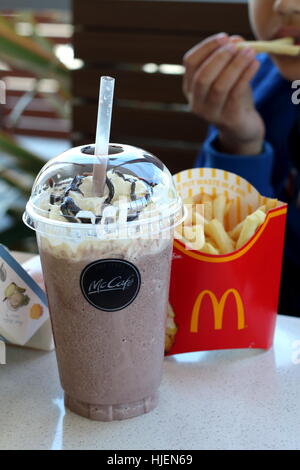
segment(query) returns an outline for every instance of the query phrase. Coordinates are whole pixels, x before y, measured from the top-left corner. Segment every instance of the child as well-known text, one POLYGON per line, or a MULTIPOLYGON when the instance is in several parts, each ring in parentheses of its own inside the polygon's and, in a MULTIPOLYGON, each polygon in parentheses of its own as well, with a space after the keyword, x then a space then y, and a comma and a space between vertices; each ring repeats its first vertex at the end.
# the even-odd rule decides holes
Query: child
MULTIPOLYGON (((285 314, 300 316, 300 114, 300 108, 292 102, 292 96, 294 92, 291 81, 300 79, 300 56, 270 55, 262 54, 256 57, 254 50, 250 48, 238 50, 236 44, 242 38, 222 33, 208 38, 186 53, 184 60, 186 71, 184 78, 184 91, 189 101, 192 111, 212 125, 207 138, 196 160, 196 166, 215 167, 234 172, 248 180, 265 196, 272 196, 289 203, 284 261, 279 312, 285 314)), ((300 43, 300 0, 249 0, 249 10, 252 27, 257 38, 268 41, 276 38, 293 37, 296 45, 300 43)))

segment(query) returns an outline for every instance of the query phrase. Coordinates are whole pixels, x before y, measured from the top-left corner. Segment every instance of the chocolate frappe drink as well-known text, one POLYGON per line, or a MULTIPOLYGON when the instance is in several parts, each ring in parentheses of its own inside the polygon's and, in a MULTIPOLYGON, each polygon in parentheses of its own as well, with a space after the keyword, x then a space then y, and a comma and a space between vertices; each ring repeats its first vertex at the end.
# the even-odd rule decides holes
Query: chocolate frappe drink
POLYGON ((65 394, 65 403, 68 408, 81 415, 96 420, 109 420, 129 418, 149 411, 156 406, 163 362, 165 328, 174 226, 182 221, 182 206, 168 169, 154 156, 138 148, 114 144, 110 148, 106 171, 106 181, 103 197, 93 196, 93 169, 96 163, 93 146, 75 148, 50 161, 37 176, 24 218, 25 222, 36 230, 50 310, 60 377, 65 394))

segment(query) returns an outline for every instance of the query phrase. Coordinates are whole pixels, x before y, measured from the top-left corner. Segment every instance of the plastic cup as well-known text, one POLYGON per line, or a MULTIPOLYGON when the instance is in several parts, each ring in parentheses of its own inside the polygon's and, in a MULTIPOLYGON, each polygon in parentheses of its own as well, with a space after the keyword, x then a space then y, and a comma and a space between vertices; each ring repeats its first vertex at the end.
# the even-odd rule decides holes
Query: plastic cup
POLYGON ((36 231, 48 299, 61 384, 65 393, 65 405, 75 413, 91 419, 108 421, 133 417, 149 411, 156 407, 163 366, 165 325, 169 288, 170 271, 174 226, 182 222, 182 202, 176 191, 171 174, 160 160, 142 149, 118 144, 110 144, 107 166, 107 181, 104 207, 101 214, 97 213, 97 200, 91 194, 93 167, 98 162, 94 154, 94 145, 73 148, 47 163, 36 178, 24 215, 24 222, 36 231), (91 214, 91 204, 95 210, 91 214))

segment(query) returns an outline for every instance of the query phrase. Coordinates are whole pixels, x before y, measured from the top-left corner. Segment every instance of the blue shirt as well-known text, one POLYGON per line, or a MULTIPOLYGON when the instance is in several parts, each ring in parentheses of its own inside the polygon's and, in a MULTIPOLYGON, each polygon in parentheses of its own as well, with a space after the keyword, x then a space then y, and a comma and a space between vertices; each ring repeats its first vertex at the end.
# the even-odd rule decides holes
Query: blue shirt
POLYGON ((277 68, 266 54, 262 54, 258 56, 261 66, 252 83, 254 100, 256 108, 264 120, 266 128, 266 135, 262 153, 258 155, 243 156, 226 154, 218 151, 216 143, 219 131, 211 125, 209 132, 195 163, 195 167, 210 167, 223 169, 238 174, 249 181, 262 195, 274 197, 289 203, 286 235, 285 256, 298 266, 300 271, 300 190, 299 165, 297 170, 297 160, 300 161, 300 144, 299 107, 292 102, 292 93, 296 90, 292 89, 291 82, 283 78, 277 68), (292 176, 294 187, 292 193, 288 190, 292 176), (299 148, 298 152, 297 140, 294 135, 298 136, 299 148))

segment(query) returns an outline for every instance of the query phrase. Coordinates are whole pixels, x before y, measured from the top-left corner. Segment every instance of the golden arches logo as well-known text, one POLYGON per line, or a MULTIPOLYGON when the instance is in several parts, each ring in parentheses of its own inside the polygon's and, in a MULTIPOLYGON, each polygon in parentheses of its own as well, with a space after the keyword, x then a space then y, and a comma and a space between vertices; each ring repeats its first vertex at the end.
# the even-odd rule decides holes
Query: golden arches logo
POLYGON ((231 288, 224 292, 219 301, 216 296, 212 291, 208 290, 204 290, 198 294, 192 312, 190 329, 191 333, 197 333, 198 331, 199 316, 203 299, 207 294, 210 298, 213 309, 214 317, 214 330, 221 330, 223 326, 223 322, 224 310, 227 299, 230 294, 234 296, 236 304, 237 312, 237 329, 240 330, 245 328, 245 315, 243 302, 241 297, 239 293, 236 289, 231 288))

